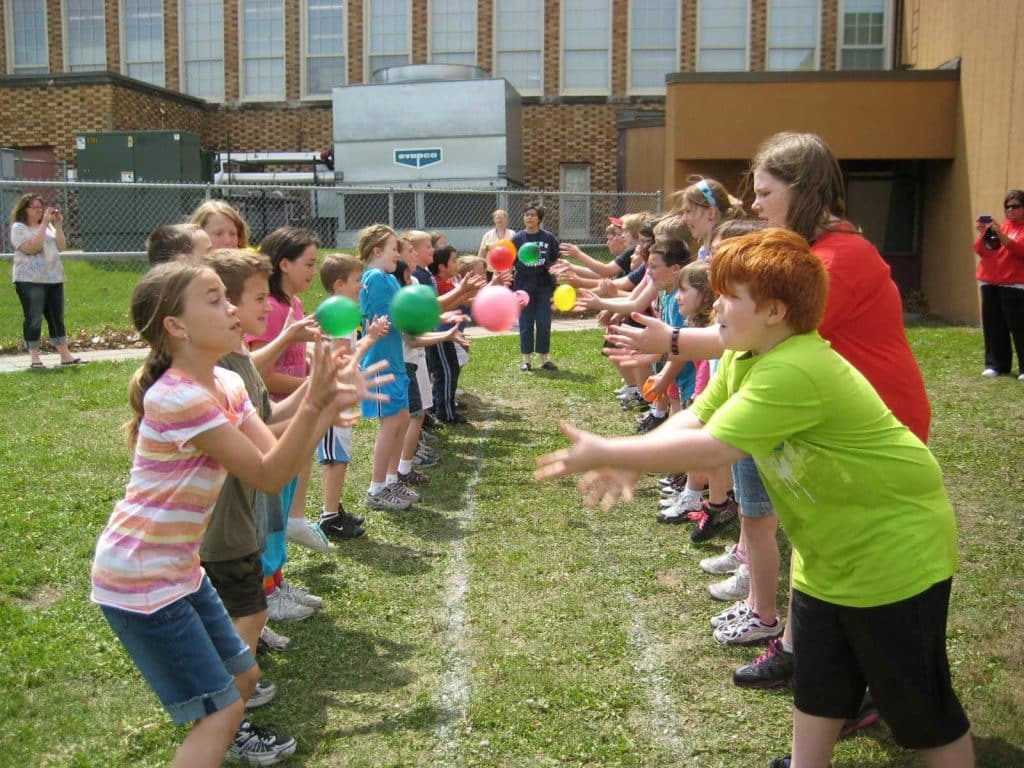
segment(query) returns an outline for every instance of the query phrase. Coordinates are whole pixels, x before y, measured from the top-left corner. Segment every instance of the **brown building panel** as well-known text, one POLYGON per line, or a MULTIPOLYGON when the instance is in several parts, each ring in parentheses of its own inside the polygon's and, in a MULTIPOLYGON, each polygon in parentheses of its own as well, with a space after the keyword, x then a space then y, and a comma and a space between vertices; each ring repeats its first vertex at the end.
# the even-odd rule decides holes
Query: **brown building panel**
POLYGON ((171 90, 179 90, 181 86, 179 34, 179 0, 164 0, 164 29, 165 83, 167 88, 171 90))
POLYGON ((65 70, 63 47, 62 6, 61 0, 47 0, 46 4, 48 40, 49 44, 49 64, 51 72, 61 72, 65 70))

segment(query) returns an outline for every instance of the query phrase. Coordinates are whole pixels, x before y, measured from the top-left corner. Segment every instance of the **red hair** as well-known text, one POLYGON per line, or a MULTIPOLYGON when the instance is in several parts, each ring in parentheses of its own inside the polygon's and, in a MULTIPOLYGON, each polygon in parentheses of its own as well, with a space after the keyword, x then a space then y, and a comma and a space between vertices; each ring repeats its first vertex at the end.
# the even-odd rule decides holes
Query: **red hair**
POLYGON ((736 285, 744 285, 759 309, 773 299, 787 306, 786 323, 797 335, 817 329, 824 313, 828 287, 828 275, 820 258, 812 252, 806 240, 795 232, 782 228, 770 228, 762 231, 720 242, 711 261, 710 280, 714 293, 734 296, 736 285))

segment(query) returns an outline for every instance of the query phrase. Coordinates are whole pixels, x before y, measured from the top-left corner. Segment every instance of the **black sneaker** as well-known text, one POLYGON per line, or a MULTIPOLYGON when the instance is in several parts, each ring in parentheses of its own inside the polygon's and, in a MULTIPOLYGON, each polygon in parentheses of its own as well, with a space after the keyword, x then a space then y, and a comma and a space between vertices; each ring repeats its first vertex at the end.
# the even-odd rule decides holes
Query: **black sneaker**
POLYGON ((719 530, 730 522, 737 519, 735 502, 730 498, 721 506, 714 505, 707 501, 703 501, 701 509, 690 513, 689 518, 694 521, 695 525, 690 534, 691 541, 695 543, 701 542, 710 538, 719 530))
POLYGON ((655 416, 653 412, 649 412, 638 424, 636 429, 637 433, 642 434, 646 433, 655 429, 668 420, 668 415, 660 417, 655 416))
POLYGON ((736 686, 747 688, 769 688, 787 685, 793 674, 794 669, 793 654, 783 649, 781 639, 773 638, 769 642, 767 651, 751 663, 735 670, 733 674, 733 681, 736 686))
POLYGON ((275 765, 294 753, 296 749, 296 742, 294 738, 273 733, 265 729, 254 726, 249 720, 243 720, 237 730, 233 741, 229 748, 227 755, 233 759, 260 765, 275 765))
POLYGON ((791 762, 791 756, 787 755, 787 756, 779 758, 773 759, 770 764, 768 768, 790 768, 791 762))
POLYGON ((870 690, 867 690, 865 694, 860 708, 855 718, 845 721, 839 733, 839 739, 845 739, 851 737, 857 732, 870 726, 880 719, 880 713, 873 701, 870 690))
POLYGON ((365 520, 362 516, 351 514, 346 511, 343 506, 339 506, 338 513, 346 524, 357 526, 363 524, 365 520))
POLYGON ((423 427, 432 430, 440 428, 441 426, 439 421, 431 411, 425 411, 424 418, 423 427))
POLYGON ((453 425, 460 425, 467 424, 468 420, 464 417, 458 414, 454 414, 450 419, 447 419, 438 417, 444 424, 453 425))
POLYGON ((366 532, 364 528, 359 524, 354 524, 340 514, 336 514, 322 517, 319 523, 319 527, 327 537, 332 539, 347 540, 356 539, 362 537, 366 532))

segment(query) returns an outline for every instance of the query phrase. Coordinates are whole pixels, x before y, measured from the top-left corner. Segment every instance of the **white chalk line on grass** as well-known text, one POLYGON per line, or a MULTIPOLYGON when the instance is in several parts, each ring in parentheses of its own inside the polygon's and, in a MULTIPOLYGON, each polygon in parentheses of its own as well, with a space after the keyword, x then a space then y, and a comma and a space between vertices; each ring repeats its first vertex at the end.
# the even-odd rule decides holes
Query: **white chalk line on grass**
MULTIPOLYGON (((464 540, 460 537, 454 540, 450 554, 443 600, 445 635, 444 669, 441 676, 441 690, 439 694, 439 716, 436 733, 442 749, 440 760, 442 765, 451 765, 458 746, 458 727, 467 717, 470 694, 470 664, 468 643, 465 632, 465 604, 469 586, 469 577, 464 540)), ((492 427, 493 410, 484 414, 484 428, 477 438, 477 449, 472 457, 477 466, 462 495, 457 519, 465 531, 472 523, 476 513, 476 489, 484 477, 483 449, 492 427)))
POLYGON ((654 642, 647 629, 642 606, 632 590, 624 588, 622 592, 631 612, 628 640, 634 652, 633 669, 644 684, 650 710, 649 728, 656 743, 677 758, 687 757, 692 753, 678 733, 678 709, 670 693, 667 680, 659 670, 659 664, 654 642))

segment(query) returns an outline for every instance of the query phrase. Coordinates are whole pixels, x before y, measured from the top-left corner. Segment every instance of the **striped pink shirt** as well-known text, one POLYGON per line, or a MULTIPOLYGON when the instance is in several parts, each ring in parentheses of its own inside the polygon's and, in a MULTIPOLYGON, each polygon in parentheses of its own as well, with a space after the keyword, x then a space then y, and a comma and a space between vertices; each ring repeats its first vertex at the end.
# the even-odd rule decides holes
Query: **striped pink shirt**
POLYGON ((191 438, 225 424, 240 425, 255 413, 240 376, 219 366, 213 373, 228 402, 226 409, 213 395, 180 370, 170 368, 146 392, 133 464, 124 499, 118 503, 98 541, 92 571, 92 599, 95 603, 148 615, 197 590, 203 577, 198 550, 227 472, 222 466, 190 445, 191 438))

